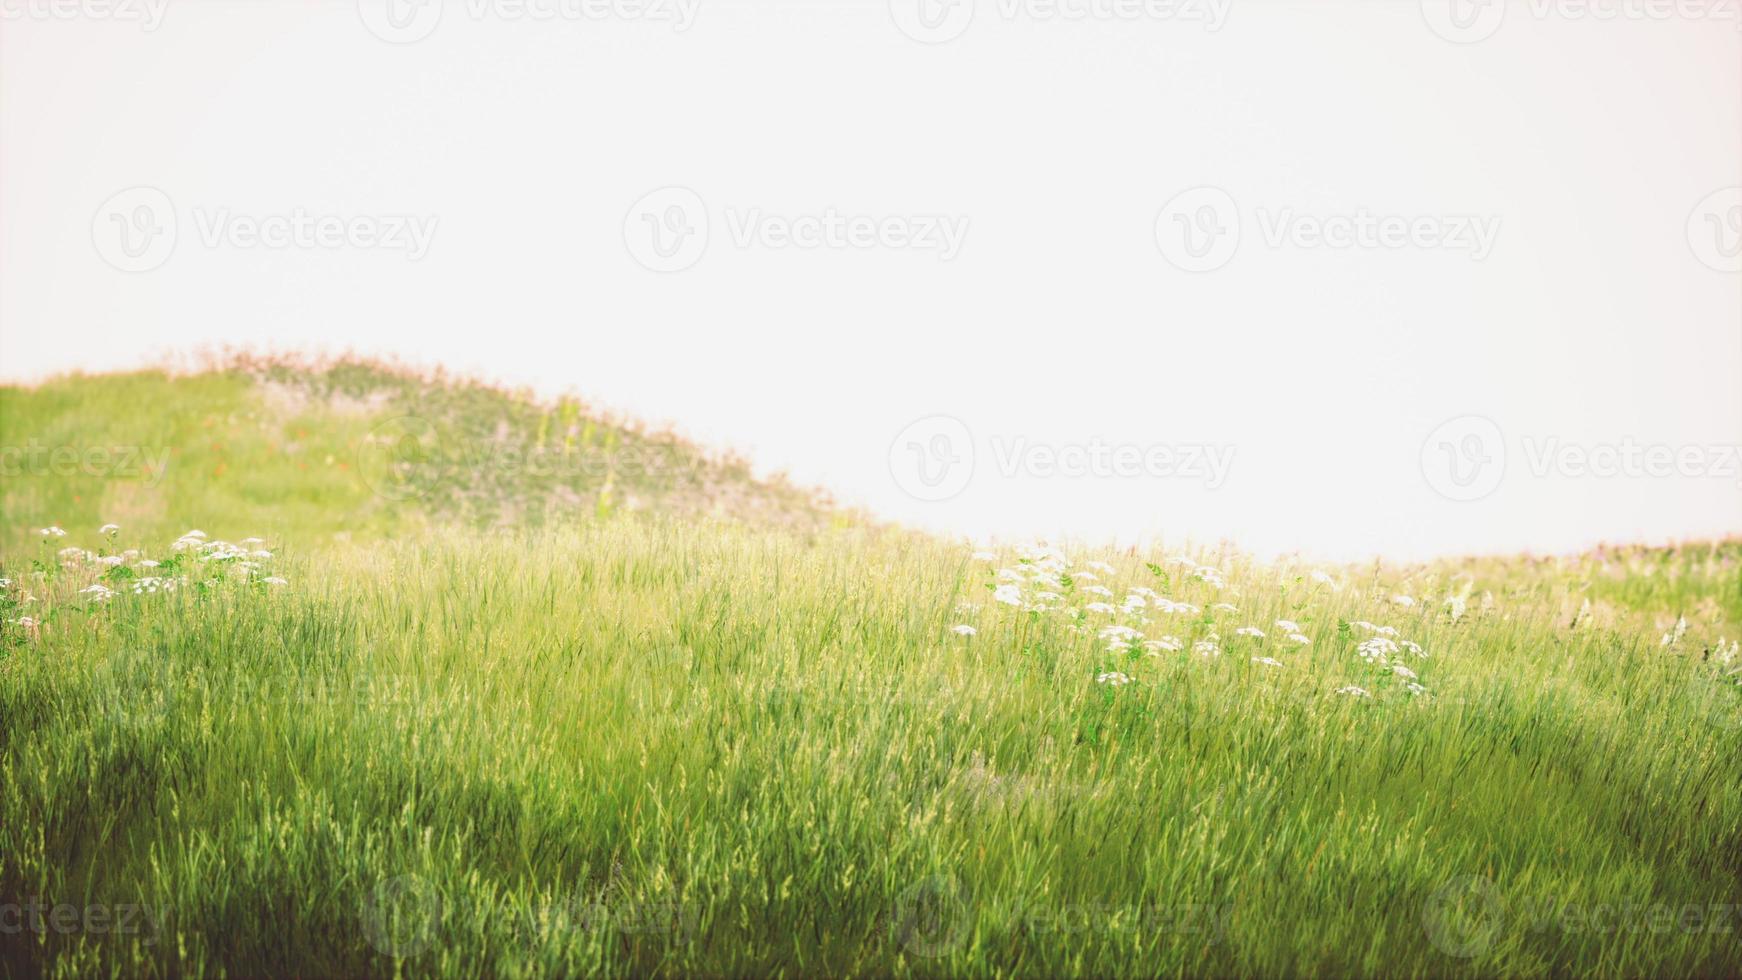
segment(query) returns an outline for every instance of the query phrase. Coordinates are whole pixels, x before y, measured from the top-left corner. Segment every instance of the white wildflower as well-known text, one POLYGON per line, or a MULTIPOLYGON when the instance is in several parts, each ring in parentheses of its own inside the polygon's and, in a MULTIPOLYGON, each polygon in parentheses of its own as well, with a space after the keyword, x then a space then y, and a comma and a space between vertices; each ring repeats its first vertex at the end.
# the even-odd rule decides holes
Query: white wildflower
POLYGON ((1097 683, 1113 686, 1119 686, 1131 683, 1132 678, 1121 672, 1104 672, 1097 676, 1097 683))
POLYGON ((1384 637, 1377 637, 1364 641, 1357 646, 1357 651, 1365 661, 1382 665, 1386 663, 1388 655, 1395 654, 1398 648, 1394 642, 1384 637))
POLYGON ((1264 639, 1265 635, 1262 630, 1251 626, 1243 626, 1235 630, 1236 635, 1260 639, 1264 639))
POLYGON ((1014 585, 1007 584, 996 587, 993 596, 994 600, 1003 604, 1015 606, 1023 603, 1020 588, 1014 585))
POLYGON ((971 637, 977 635, 977 630, 973 626, 965 624, 959 624, 951 627, 951 632, 957 635, 971 637))
POLYGON ((1688 624, 1685 617, 1680 617, 1671 632, 1664 634, 1661 640, 1661 645, 1665 647, 1672 647, 1678 645, 1683 638, 1688 628, 1688 624))

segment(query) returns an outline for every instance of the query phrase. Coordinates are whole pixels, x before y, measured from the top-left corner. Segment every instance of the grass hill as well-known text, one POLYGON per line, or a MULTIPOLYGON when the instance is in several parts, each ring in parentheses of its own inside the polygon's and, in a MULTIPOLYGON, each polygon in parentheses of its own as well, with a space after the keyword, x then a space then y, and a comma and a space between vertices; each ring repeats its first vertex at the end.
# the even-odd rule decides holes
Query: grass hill
POLYGON ((12 524, 3 532, 14 545, 24 525, 121 523, 141 533, 172 536, 189 527, 210 525, 240 533, 275 531, 309 542, 336 534, 373 535, 450 522, 482 527, 529 527, 625 512, 814 528, 842 518, 826 499, 778 480, 757 480, 746 462, 595 411, 573 398, 551 402, 473 382, 353 359, 307 362, 237 356, 190 374, 152 372, 58 379, 33 388, 0 387, 0 509, 12 524))
POLYGON ((103 467, 6 475, 0 553, 0 975, 281 976, 506 975, 1735 975, 1742 970, 1742 542, 1410 567, 1319 568, 1223 555, 1066 552, 1040 546, 987 553, 854 521, 675 441, 497 391, 341 364, 69 379, 0 395, 3 446, 168 448, 154 485, 103 467), (648 445, 680 457, 682 474, 607 467, 603 478, 450 462, 480 445, 586 457, 648 445))

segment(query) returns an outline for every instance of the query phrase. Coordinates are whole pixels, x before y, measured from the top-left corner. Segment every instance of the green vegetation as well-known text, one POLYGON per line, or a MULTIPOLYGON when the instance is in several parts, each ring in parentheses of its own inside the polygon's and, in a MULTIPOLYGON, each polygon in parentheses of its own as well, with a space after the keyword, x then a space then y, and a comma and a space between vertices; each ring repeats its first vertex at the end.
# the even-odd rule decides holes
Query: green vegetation
POLYGON ((242 363, 200 375, 79 378, 0 392, 0 579, 0 973, 163 975, 1004 974, 1736 975, 1742 968, 1741 542, 1546 559, 1320 569, 1231 557, 1009 549, 993 555, 867 523, 682 444, 561 405, 352 363, 308 368, 242 363), (169 461, 154 473, 28 462, 29 447, 146 447, 169 461))

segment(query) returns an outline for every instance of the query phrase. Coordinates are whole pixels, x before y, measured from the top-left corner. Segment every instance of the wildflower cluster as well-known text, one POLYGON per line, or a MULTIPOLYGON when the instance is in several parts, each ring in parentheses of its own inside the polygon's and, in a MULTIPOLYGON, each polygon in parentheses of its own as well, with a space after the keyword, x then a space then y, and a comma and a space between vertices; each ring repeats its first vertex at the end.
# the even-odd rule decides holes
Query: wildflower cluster
MULTIPOLYGON (((973 559, 991 566, 986 586, 993 603, 984 611, 1010 622, 1051 622, 1067 632, 1093 638, 1094 657, 1088 674, 1096 683, 1113 688, 1144 683, 1143 659, 1182 655, 1181 663, 1215 661, 1232 652, 1262 670, 1288 670, 1297 657, 1310 657, 1315 644, 1312 622, 1331 618, 1312 615, 1312 598, 1342 593, 1345 587, 1328 573, 1312 570, 1307 593, 1287 618, 1242 622, 1239 590, 1230 586, 1227 571, 1183 555, 1125 570, 1103 561, 1074 561, 1056 548, 1033 545, 1014 549, 1009 557, 992 551, 974 552, 973 559)), ((1419 643, 1401 637, 1397 628, 1367 621, 1338 621, 1337 637, 1352 645, 1363 683, 1332 688, 1336 695, 1370 699, 1376 691, 1393 689, 1413 697, 1428 694, 1419 672, 1429 655, 1419 643)), ((1384 591, 1372 597, 1376 605, 1422 611, 1436 607, 1433 600, 1384 591)), ((996 624, 963 622, 948 627, 955 636, 971 640, 996 624)), ((982 608, 966 601, 959 608, 976 612, 982 608)))
POLYGON ((140 548, 116 548, 120 526, 109 522, 98 529, 100 541, 95 549, 67 545, 49 553, 49 546, 69 536, 59 525, 38 529, 44 545, 42 556, 32 562, 27 577, 0 576, 0 636, 13 641, 36 641, 59 607, 94 609, 125 596, 149 596, 190 590, 202 594, 229 585, 272 589, 289 583, 272 571, 273 555, 262 538, 248 538, 236 543, 209 539, 204 530, 191 530, 173 542, 161 557, 153 557, 140 548))
MULTIPOLYGON (((1422 646, 1412 641, 1399 638, 1399 632, 1395 627, 1378 625, 1370 622, 1358 620, 1341 624, 1340 631, 1346 634, 1358 633, 1366 637, 1355 646, 1356 653, 1365 666, 1374 674, 1377 682, 1389 681, 1401 684, 1403 690, 1411 696, 1428 694, 1416 670, 1408 665, 1407 658, 1425 660, 1429 655, 1422 646)), ((1366 689, 1358 687, 1341 688, 1338 693, 1360 696, 1372 696, 1366 689)))

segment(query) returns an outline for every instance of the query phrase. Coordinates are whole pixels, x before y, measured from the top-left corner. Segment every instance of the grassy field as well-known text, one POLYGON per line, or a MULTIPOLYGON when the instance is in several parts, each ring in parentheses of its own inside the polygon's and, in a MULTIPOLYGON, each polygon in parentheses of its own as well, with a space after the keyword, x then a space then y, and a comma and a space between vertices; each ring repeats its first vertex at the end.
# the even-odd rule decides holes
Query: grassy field
POLYGON ((7 975, 1293 975, 1738 975, 1742 965, 1742 542, 1414 567, 1259 564, 1236 555, 972 547, 881 527, 682 443, 567 405, 359 365, 241 364, 195 376, 74 377, 0 399, 0 970, 7 975))

